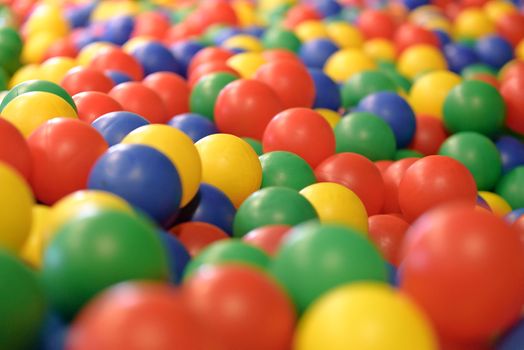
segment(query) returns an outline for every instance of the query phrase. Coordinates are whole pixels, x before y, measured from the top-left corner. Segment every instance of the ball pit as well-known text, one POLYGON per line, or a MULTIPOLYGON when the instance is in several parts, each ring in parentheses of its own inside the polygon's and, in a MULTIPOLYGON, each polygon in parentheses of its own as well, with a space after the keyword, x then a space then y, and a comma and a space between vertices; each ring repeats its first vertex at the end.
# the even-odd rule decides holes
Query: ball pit
POLYGON ((234 0, 106 0, 5 0, 0 6, 0 277, 0 348, 4 349, 255 350, 521 350, 523 344, 524 259, 524 4, 515 0, 234 0))

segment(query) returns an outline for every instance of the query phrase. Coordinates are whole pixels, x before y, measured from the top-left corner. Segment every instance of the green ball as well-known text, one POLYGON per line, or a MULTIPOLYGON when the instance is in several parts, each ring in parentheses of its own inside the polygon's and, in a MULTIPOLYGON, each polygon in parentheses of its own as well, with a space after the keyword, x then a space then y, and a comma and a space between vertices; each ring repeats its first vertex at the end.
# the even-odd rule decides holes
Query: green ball
POLYGON ((237 77, 229 73, 225 73, 215 73, 209 74, 201 78, 195 85, 190 95, 190 108, 191 112, 197 113, 206 117, 213 121, 214 119, 214 109, 217 98, 222 89, 228 84, 236 80, 237 77))
POLYGON ((390 126, 381 118, 371 113, 365 112, 356 112, 343 117, 334 129, 336 140, 336 149, 337 153, 348 152, 358 153, 373 161, 393 159, 396 149, 396 140, 393 132, 390 126))
POLYGON ((281 224, 293 226, 306 221, 318 218, 317 212, 309 201, 296 191, 285 187, 267 187, 255 192, 246 199, 238 209, 234 219, 233 228, 233 233, 235 237, 242 237, 247 233, 252 230, 263 226, 281 224))
POLYGON ((465 131, 474 131, 488 136, 497 134, 503 125, 505 114, 505 105, 504 100, 496 88, 484 82, 475 80, 466 80, 453 88, 449 93, 444 102, 443 111, 443 120, 446 127, 450 132, 455 133, 465 131))
POLYGON ((396 71, 393 71, 389 72, 385 72, 392 81, 395 82, 396 86, 400 88, 405 92, 408 93, 410 90, 412 86, 412 82, 407 78, 401 74, 396 71))
POLYGON ((184 274, 184 279, 188 278, 202 266, 206 265, 233 264, 245 264, 257 267, 265 270, 268 266, 270 261, 269 256, 259 248, 250 245, 236 239, 229 239, 227 240, 221 240, 208 246, 193 259, 189 263, 186 268, 184 274))
POLYGON ((270 28, 263 34, 262 39, 262 43, 265 49, 286 49, 292 52, 298 52, 301 46, 301 42, 299 38, 291 31, 281 28, 270 28))
POLYGON ((21 83, 12 88, 9 92, 4 98, 0 104, 0 112, 6 107, 8 103, 18 96, 29 92, 33 92, 37 91, 46 92, 54 94, 58 96, 64 100, 77 112, 77 108, 71 96, 59 85, 49 81, 43 80, 30 80, 21 83))
POLYGON ((261 14, 264 20, 264 22, 266 22, 271 26, 269 27, 274 27, 280 24, 284 19, 287 13, 292 7, 293 5, 290 3, 283 3, 278 5, 267 11, 265 11, 261 14))
POLYGON ((361 281, 372 281, 387 282, 387 276, 386 264, 371 241, 360 233, 348 227, 334 224, 321 224, 317 222, 310 222, 296 227, 290 231, 273 260, 270 270, 276 279, 284 286, 300 313, 305 311, 317 298, 333 288, 344 284, 361 281))
POLYGON ((502 171, 502 163, 500 154, 495 144, 487 137, 481 134, 473 132, 461 132, 451 136, 440 146, 439 154, 456 159, 468 168, 472 174, 476 182, 478 189, 484 191, 489 191, 495 186, 501 175, 502 171))
POLYGON ((242 137, 242 139, 248 143, 251 146, 258 156, 264 155, 263 154, 263 147, 261 142, 255 139, 247 137, 242 137))
POLYGON ((390 91, 395 92, 397 91, 397 87, 394 81, 385 73, 378 71, 363 71, 365 72, 358 73, 354 75, 344 83, 341 90, 342 104, 344 108, 354 107, 365 97, 370 94, 382 91, 390 91))
POLYGON ((65 318, 70 319, 94 296, 102 290, 117 283, 132 280, 152 280, 167 281, 169 276, 167 254, 155 227, 148 221, 132 214, 110 210, 100 210, 75 217, 66 223, 59 229, 45 252, 42 271, 42 277, 46 291, 55 310, 65 318))
POLYGON ((262 188, 273 186, 287 187, 299 191, 308 186, 316 182, 316 178, 313 170, 307 162, 299 156, 293 153, 284 151, 275 151, 264 154, 259 158, 262 166, 262 188))
POLYGON ((23 42, 21 37, 19 33, 14 28, 10 27, 0 27, 0 48, 3 50, 10 50, 14 56, 19 57, 22 51, 23 46, 23 42))
POLYGON ((479 64, 481 63, 477 64, 470 65, 466 67, 462 70, 461 74, 464 79, 469 79, 473 77, 475 75, 480 73, 483 74, 488 74, 493 76, 497 76, 497 71, 493 68, 485 64, 479 64))
POLYGON ((423 154, 415 150, 407 149, 399 149, 401 150, 397 150, 394 156, 394 160, 399 160, 407 158, 423 158, 424 156, 423 154))
POLYGON ((0 287, 0 349, 26 349, 33 345, 43 323, 46 311, 46 302, 44 292, 34 272, 8 251, 0 249, 0 274, 1 278, 0 287))
POLYGON ((0 91, 5 91, 7 96, 8 91, 6 91, 8 89, 9 76, 8 75, 4 69, 0 67, 0 91))
POLYGON ((506 200, 510 205, 513 209, 524 208, 524 166, 518 166, 502 177, 496 187, 496 192, 506 200))

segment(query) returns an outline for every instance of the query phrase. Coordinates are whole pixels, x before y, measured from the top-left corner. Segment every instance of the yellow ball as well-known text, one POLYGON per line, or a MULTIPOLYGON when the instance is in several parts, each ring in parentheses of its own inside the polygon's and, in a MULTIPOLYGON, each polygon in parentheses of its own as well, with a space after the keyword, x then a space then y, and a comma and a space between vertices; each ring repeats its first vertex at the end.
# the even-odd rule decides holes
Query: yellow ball
POLYGON ((409 99, 411 104, 414 109, 416 114, 421 114, 430 115, 435 117, 442 118, 442 112, 444 101, 450 90, 461 82, 461 77, 453 72, 447 71, 434 71, 424 75, 415 81, 410 91, 409 99))
POLYGON ((182 195, 181 206, 185 206, 194 197, 198 190, 202 179, 202 167, 200 158, 196 148, 191 139, 183 132, 173 127, 166 125, 155 124, 144 126, 134 130, 123 139, 121 143, 128 144, 142 144, 150 146, 165 154, 174 164, 179 174, 182 186, 182 195))
POLYGON ((23 66, 17 70, 11 78, 8 85, 10 89, 19 84, 26 81, 38 79, 40 76, 40 65, 36 64, 30 64, 23 66))
POLYGON ((230 49, 241 49, 245 51, 255 52, 259 52, 263 51, 263 46, 259 40, 255 37, 251 35, 241 34, 230 37, 223 44, 224 47, 230 49))
POLYGON ((227 134, 214 134, 197 141, 196 146, 202 161, 202 181, 210 184, 218 188, 228 196, 236 207, 239 207, 244 200, 251 194, 260 188, 262 177, 262 170, 260 162, 256 153, 247 142, 235 136, 227 134))
POLYGON ((243 27, 259 25, 261 24, 259 19, 254 5, 250 1, 244 0, 238 0, 231 3, 240 24, 243 27))
POLYGON ((368 232, 368 218, 366 210, 360 198, 352 191, 346 187, 337 183, 325 182, 321 182, 306 187, 299 192, 308 199, 317 211, 320 221, 326 223, 333 223, 346 225, 365 234, 368 232))
POLYGON ((77 61, 79 65, 83 66, 87 66, 97 54, 105 48, 114 47, 116 46, 112 43, 106 42, 95 42, 85 46, 79 53, 77 57, 77 61))
POLYGON ((43 249, 44 229, 45 229, 50 212, 50 208, 43 205, 34 205, 32 209, 32 223, 29 235, 21 251, 21 257, 35 268, 40 268, 42 263, 43 249))
POLYGON ((265 11, 273 9, 279 6, 288 4, 291 5, 295 4, 299 1, 297 0, 261 0, 257 2, 260 10, 265 11))
POLYGON ((123 0, 121 1, 103 1, 99 2, 97 6, 91 15, 91 21, 95 22, 104 21, 116 16, 134 15, 138 13, 140 9, 139 4, 133 1, 127 1, 123 0))
POLYGON ((60 97, 54 94, 46 92, 36 91, 22 94, 10 101, 3 110, 1 116, 9 121, 20 130, 23 135, 27 137, 42 124, 48 120, 58 117, 71 118, 77 118, 77 114, 70 104, 60 97))
POLYGON ((484 10, 490 19, 495 22, 502 17, 510 13, 517 12, 517 8, 513 4, 508 1, 498 0, 488 1, 484 6, 484 10))
POLYGON ((379 38, 373 39, 368 41, 364 44, 363 49, 364 53, 375 60, 394 61, 396 57, 396 49, 393 43, 389 40, 379 38))
POLYGON ((55 83, 60 84, 68 71, 78 65, 75 59, 67 57, 54 57, 45 61, 41 64, 39 72, 41 79, 50 81, 55 83))
POLYGON ((429 18, 442 17, 444 16, 441 9, 439 7, 432 5, 423 5, 425 6, 420 6, 415 9, 409 13, 409 21, 419 24, 423 23, 423 22, 429 18))
POLYGON ((354 26, 345 22, 333 22, 326 25, 327 32, 330 39, 342 49, 349 48, 358 48, 362 47, 364 41, 361 32, 354 26))
POLYGON ((410 47, 403 51, 399 58, 397 67, 400 73, 413 80, 418 75, 425 72, 440 70, 447 70, 447 63, 442 53, 435 47, 423 44, 421 45, 415 45, 410 47))
POLYGON ((463 38, 476 39, 492 33, 496 30, 493 22, 483 10, 478 8, 471 8, 463 11, 456 17, 454 24, 454 34, 456 38, 463 38))
POLYGON ((516 58, 520 60, 524 60, 524 39, 522 39, 517 45, 515 48, 515 54, 516 58))
POLYGON ((0 163, 0 247, 5 248, 16 253, 21 249, 29 234, 31 227, 32 219, 32 215, 31 211, 34 204, 32 193, 27 183, 16 171, 4 163, 0 163))
POLYGON ((355 74, 367 70, 371 70, 377 67, 372 58, 365 54, 362 50, 358 49, 348 48, 339 51, 330 56, 325 65, 324 68, 325 73, 337 82, 343 82, 345 81, 355 74))
POLYGON ((61 226, 77 215, 83 215, 101 209, 112 209, 130 213, 134 213, 132 207, 122 198, 111 193, 97 190, 80 190, 72 193, 61 199, 53 205, 47 217, 43 231, 42 248, 43 252, 55 234, 61 226))
POLYGON ((497 194, 491 192, 485 191, 479 191, 479 195, 486 201, 490 208, 491 208, 492 212, 499 216, 503 217, 512 211, 512 208, 507 201, 497 194))
POLYGON ((409 350, 437 350, 438 346, 434 332, 425 316, 412 301, 400 292, 384 284, 372 283, 356 283, 341 286, 325 294, 307 310, 298 325, 295 337, 295 350, 409 350))
POLYGON ((428 19, 424 22, 421 24, 426 28, 432 30, 440 30, 450 34, 452 30, 452 25, 450 21, 444 17, 434 17, 428 19))
POLYGON ((243 53, 237 54, 229 58, 226 63, 230 67, 236 70, 240 74, 242 78, 252 78, 260 66, 261 66, 267 62, 261 53, 257 52, 247 52, 243 53))
POLYGON ((34 34, 28 37, 22 49, 21 58, 22 62, 28 64, 34 64, 42 62, 49 47, 56 41, 58 37, 54 33, 42 31, 34 34))
POLYGON ((341 115, 338 112, 328 109, 319 108, 314 110, 319 113, 330 125, 333 129, 335 128, 338 123, 341 119, 341 115))
POLYGON ((327 29, 325 25, 322 21, 316 20, 307 20, 302 22, 296 26, 294 31, 298 38, 303 42, 307 42, 312 40, 329 37, 327 29))
POLYGON ((23 28, 24 34, 28 36, 32 36, 38 33, 49 33, 57 37, 64 37, 70 32, 69 23, 63 14, 60 6, 49 4, 39 4, 36 8, 30 15, 23 28))

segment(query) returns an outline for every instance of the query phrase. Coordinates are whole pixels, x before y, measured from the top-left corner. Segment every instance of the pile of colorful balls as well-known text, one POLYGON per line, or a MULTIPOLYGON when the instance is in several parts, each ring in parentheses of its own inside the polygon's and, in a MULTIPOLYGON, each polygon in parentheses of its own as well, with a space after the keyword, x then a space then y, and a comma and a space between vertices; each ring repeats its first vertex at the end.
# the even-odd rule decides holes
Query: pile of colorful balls
POLYGON ((298 0, 2 0, 0 10, 0 350, 523 350, 524 342, 524 6, 517 0, 406 0, 400 1, 298 0))

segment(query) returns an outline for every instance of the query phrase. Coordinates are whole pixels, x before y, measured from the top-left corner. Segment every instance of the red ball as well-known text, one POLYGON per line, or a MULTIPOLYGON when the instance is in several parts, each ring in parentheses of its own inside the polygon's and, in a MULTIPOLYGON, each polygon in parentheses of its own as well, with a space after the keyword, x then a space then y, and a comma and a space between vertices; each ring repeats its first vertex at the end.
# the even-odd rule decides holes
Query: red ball
POLYGON ((147 76, 142 82, 143 84, 156 92, 162 100, 169 117, 184 113, 189 112, 189 99, 190 91, 186 81, 177 74, 168 72, 158 72, 147 76))
POLYGON ((388 160, 380 160, 382 161, 378 161, 374 162, 375 165, 379 170, 380 171, 382 176, 383 176, 385 172, 389 167, 391 165, 395 162, 394 161, 388 160))
POLYGON ((214 118, 216 125, 220 132, 232 134, 241 137, 249 137, 261 140, 267 125, 275 115, 284 109, 281 101, 273 89, 264 83, 256 80, 248 79, 241 79, 229 83, 219 94, 217 98, 214 110, 214 118))
POLYGON ((168 349, 205 350, 204 343, 205 339, 194 317, 191 313, 182 294, 172 286, 146 282, 120 284, 104 292, 91 301, 80 313, 71 326, 66 339, 66 348, 70 350, 86 350, 90 349, 105 350, 125 349, 130 350, 155 349, 168 349))
POLYGON ((166 108, 160 96, 155 91, 141 83, 137 82, 126 82, 116 86, 108 93, 111 97, 121 104, 124 110, 138 114, 144 117, 151 123, 165 123, 172 117, 167 114, 166 108))
MULTIPOLYGON (((477 210, 471 204, 455 203, 432 210, 418 220, 407 232, 403 248, 402 270, 400 282, 401 289, 411 297, 425 312, 442 336, 448 339, 471 341, 479 341, 486 340, 507 327, 520 316, 524 299, 524 252, 521 247, 517 233, 502 219, 484 210, 477 210)), ((417 167, 416 163, 408 172, 414 171, 417 167)))
POLYGON ((82 67, 75 67, 68 71, 61 83, 61 85, 71 96, 81 92, 90 91, 97 91, 105 93, 109 92, 114 87, 114 82, 101 71, 95 69, 82 67))
POLYGON ((92 60, 88 66, 92 68, 101 71, 113 70, 121 72, 127 75, 132 79, 136 81, 142 80, 144 73, 143 69, 139 62, 135 58, 118 47, 109 47, 101 50, 92 60))
POLYGON ((499 18, 496 22, 496 30, 498 34, 507 40, 515 47, 524 37, 524 15, 515 11, 514 13, 509 13, 499 18))
POLYGON ((524 134, 524 100, 522 97, 522 91, 524 91, 524 76, 517 75, 517 76, 508 79, 501 84, 500 91, 501 94, 504 99, 506 106, 506 118, 505 123, 511 130, 520 134, 524 134))
POLYGON ((271 62, 281 60, 290 60, 299 63, 301 62, 297 55, 290 51, 286 49, 271 49, 269 50, 265 50, 262 54, 263 58, 268 62, 271 62))
POLYGON ((256 71, 255 79, 265 83, 275 91, 286 108, 300 107, 311 108, 315 100, 316 91, 313 79, 302 63, 290 60, 277 60, 263 65, 256 71))
POLYGON ((166 15, 160 12, 146 12, 139 14, 135 18, 133 30, 131 37, 136 37, 141 36, 154 38, 158 40, 162 40, 171 26, 169 19, 166 15))
POLYGON ((514 77, 519 76, 524 77, 524 61, 517 60, 513 60, 502 68, 499 74, 500 78, 500 80, 502 83, 514 77))
POLYGON ((286 151, 294 153, 301 157, 308 162, 310 166, 314 168, 324 160, 329 157, 335 154, 335 138, 333 130, 325 119, 318 113, 312 110, 304 108, 291 108, 276 115, 269 123, 264 133, 262 142, 264 153, 275 151, 286 151))
POLYGON ((269 226, 264 226, 253 230, 249 232, 242 238, 244 242, 259 248, 265 252, 270 256, 274 256, 277 252, 283 240, 288 233, 292 227, 285 225, 271 225, 269 226))
POLYGON ((214 225, 202 222, 187 222, 178 225, 170 229, 170 233, 175 235, 186 249, 192 257, 196 256, 204 249, 213 242, 224 239, 228 239, 229 237, 224 231, 214 225))
POLYGON ((333 182, 338 183, 352 190, 360 199, 364 205, 368 215, 374 215, 380 213, 384 205, 385 191, 384 183, 381 173, 372 161, 361 155, 354 153, 338 153, 326 159, 316 167, 315 174, 319 182, 333 182))
POLYGON ((395 23, 393 19, 388 13, 384 11, 371 9, 367 9, 362 12, 359 16, 357 20, 357 25, 363 35, 368 39, 378 38, 393 39, 394 34, 396 29, 395 23))
POLYGON ((72 41, 68 38, 61 38, 52 44, 46 51, 44 57, 44 61, 50 58, 57 57, 67 57, 74 58, 78 55, 78 50, 72 41))
POLYGON ((165 36, 163 41, 169 45, 171 45, 181 41, 186 40, 197 35, 201 35, 200 31, 193 28, 185 22, 182 22, 171 27, 167 32, 165 36))
POLYGON ((236 70, 227 65, 227 63, 219 60, 215 60, 208 63, 204 63, 199 65, 192 71, 188 77, 188 84, 190 88, 193 88, 196 83, 203 77, 208 74, 222 72, 229 73, 240 78, 240 76, 236 70))
POLYGON ((235 11, 229 1, 223 0, 207 0, 209 1, 202 2, 198 8, 197 11, 201 13, 203 20, 203 29, 207 29, 210 26, 220 24, 232 26, 237 26, 238 22, 237 16, 235 11))
POLYGON ((86 188, 89 173, 96 160, 107 150, 108 144, 100 134, 90 125, 77 119, 63 118, 55 118, 45 123, 35 130, 28 139, 28 143, 32 158, 33 166, 30 181, 34 193, 38 200, 50 206, 63 197, 73 192, 86 188))
POLYGON ((466 202, 474 206, 477 198, 477 189, 475 181, 469 170, 460 162, 452 158, 438 155, 423 158, 417 161, 407 169, 398 187, 398 198, 400 207, 404 216, 408 221, 412 221, 425 212, 430 209, 443 204, 455 201, 461 201, 466 202))
POLYGON ((430 45, 438 48, 440 45, 439 39, 435 33, 423 27, 413 23, 403 23, 397 30, 394 36, 394 42, 396 46, 397 51, 399 54, 407 48, 411 46, 422 44, 430 45))
POLYGON ((19 174, 27 180, 29 180, 31 172, 32 162, 30 151, 27 143, 24 137, 16 127, 6 120, 0 117, 0 162, 7 164, 19 172, 19 174))
POLYGON ((443 124, 442 120, 431 116, 426 116, 420 115, 416 117, 416 129, 414 137, 409 148, 417 151, 425 155, 432 155, 437 154, 441 144, 445 141, 448 136, 443 124))
POLYGON ((392 213, 399 214, 401 213, 401 211, 398 200, 398 188, 401 181, 407 169, 414 163, 419 159, 417 158, 406 158, 395 162, 388 167, 383 174, 383 177, 385 189, 385 200, 384 202, 383 213, 388 214, 392 213))
POLYGON ((294 28, 301 23, 305 21, 312 20, 321 20, 322 18, 321 14, 317 11, 311 6, 307 4, 299 4, 292 7, 287 11, 286 16, 284 20, 284 26, 290 29, 294 28))
POLYGON ((225 62, 235 54, 229 50, 224 48, 214 47, 206 47, 195 54, 191 60, 188 69, 188 75, 191 75, 192 73, 199 65, 214 62, 216 61, 225 62))
POLYGON ((118 102, 108 95, 104 93, 95 91, 80 92, 72 97, 77 107, 79 119, 90 124, 99 117, 107 113, 117 111, 122 111, 123 107, 118 102))
POLYGON ((214 266, 198 271, 185 283, 184 290, 190 308, 197 318, 203 325, 205 337, 209 339, 218 349, 231 350, 289 350, 291 346, 296 315, 293 306, 281 287, 263 272, 248 266, 236 265, 226 265, 222 266, 214 266))
POLYGON ((398 266, 400 262, 400 252, 402 243, 404 239, 405 233, 409 227, 409 223, 396 215, 388 214, 386 215, 376 215, 370 216, 368 220, 369 230, 369 237, 387 261, 394 266, 398 266))

